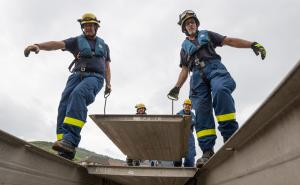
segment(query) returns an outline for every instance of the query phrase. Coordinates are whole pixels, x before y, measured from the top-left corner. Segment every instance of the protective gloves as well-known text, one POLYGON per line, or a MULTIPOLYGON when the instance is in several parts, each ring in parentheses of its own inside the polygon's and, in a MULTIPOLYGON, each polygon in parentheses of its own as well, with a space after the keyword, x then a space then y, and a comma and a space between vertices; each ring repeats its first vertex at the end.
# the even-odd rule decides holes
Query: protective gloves
POLYGON ((167 96, 168 98, 172 100, 176 100, 177 102, 179 93, 180 90, 180 87, 176 87, 175 85, 175 87, 171 89, 167 96))
POLYGON ((106 85, 104 93, 104 97, 108 97, 110 95, 111 91, 111 87, 110 87, 106 85))
POLYGON ((260 44, 256 42, 253 42, 251 46, 251 47, 256 55, 259 55, 259 52, 263 61, 264 60, 266 55, 266 51, 264 47, 260 44))
POLYGON ((38 45, 36 44, 32 45, 31 45, 25 48, 24 53, 25 57, 28 57, 30 53, 31 52, 35 52, 37 55, 39 53, 40 49, 38 45))

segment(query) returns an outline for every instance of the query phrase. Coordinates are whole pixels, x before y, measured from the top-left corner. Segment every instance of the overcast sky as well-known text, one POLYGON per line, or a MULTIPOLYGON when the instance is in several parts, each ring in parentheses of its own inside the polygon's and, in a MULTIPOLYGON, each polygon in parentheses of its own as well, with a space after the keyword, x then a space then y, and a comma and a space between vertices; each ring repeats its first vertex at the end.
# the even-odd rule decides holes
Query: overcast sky
MULTIPOLYGON (((93 12, 101 21, 101 27, 97 33, 106 41, 111 51, 112 93, 108 100, 106 113, 111 114, 135 114, 134 104, 141 102, 145 103, 148 109, 148 114, 171 114, 171 102, 165 97, 170 89, 174 86, 179 74, 179 53, 181 43, 185 37, 177 23, 179 14, 186 9, 191 9, 196 12, 200 20, 200 29, 207 29, 227 36, 241 38, 261 43, 267 49, 267 58, 263 61, 253 53, 251 49, 237 49, 226 46, 216 49, 222 57, 222 61, 236 81, 237 87, 233 95, 235 99, 238 120, 241 126, 264 101, 293 67, 300 58, 299 50, 300 42, 299 35, 300 31, 299 18, 300 0, 279 0, 275 1, 267 0, 262 1, 258 0, 245 1, 235 0, 228 1, 174 0, 153 0, 149 1, 133 0, 86 1, 72 0, 65 1, 59 0, 44 1, 34 0, 0 0, 0 21, 1 25, 0 48, 1 53, 0 104, 0 129, 29 141, 36 140, 55 141, 56 116, 59 100, 67 79, 70 74, 67 68, 73 59, 70 53, 61 51, 41 52, 37 55, 31 54, 29 58, 24 58, 23 51, 27 45, 52 40, 61 40, 81 34, 81 30, 77 19, 87 12, 93 12)), ((116 158, 126 158, 89 118, 87 123, 82 131, 81 147, 116 158)), ((103 114, 104 99, 102 90, 98 95, 95 102, 89 108, 89 114, 103 114)), ((182 107, 182 102, 188 95, 189 79, 181 89, 179 101, 175 102, 175 110, 179 111, 182 107)), ((216 149, 220 148, 222 141, 219 136, 216 149)), ((196 148, 200 156, 199 147, 196 148)))

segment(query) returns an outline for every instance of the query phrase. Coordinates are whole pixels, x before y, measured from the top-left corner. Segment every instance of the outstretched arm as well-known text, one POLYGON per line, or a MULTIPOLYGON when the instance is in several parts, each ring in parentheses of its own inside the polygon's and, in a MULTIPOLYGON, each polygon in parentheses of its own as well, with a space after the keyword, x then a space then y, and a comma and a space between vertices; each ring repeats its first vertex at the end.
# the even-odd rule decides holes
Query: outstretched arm
POLYGON ((261 58, 264 59, 266 55, 266 51, 264 47, 260 44, 256 42, 252 42, 245 40, 237 38, 225 37, 224 42, 223 40, 223 45, 227 45, 232 47, 241 48, 252 48, 255 54, 257 55, 261 54, 261 58))
POLYGON ((51 51, 52 50, 64 49, 65 47, 65 43, 62 41, 48 41, 50 42, 46 42, 37 44, 30 45, 26 47, 24 51, 24 55, 27 57, 29 56, 30 52, 35 52, 36 54, 41 50, 51 51))
POLYGON ((224 41, 223 42, 224 45, 227 45, 232 47, 241 48, 251 48, 251 46, 253 42, 252 42, 245 40, 237 38, 225 37, 224 41))

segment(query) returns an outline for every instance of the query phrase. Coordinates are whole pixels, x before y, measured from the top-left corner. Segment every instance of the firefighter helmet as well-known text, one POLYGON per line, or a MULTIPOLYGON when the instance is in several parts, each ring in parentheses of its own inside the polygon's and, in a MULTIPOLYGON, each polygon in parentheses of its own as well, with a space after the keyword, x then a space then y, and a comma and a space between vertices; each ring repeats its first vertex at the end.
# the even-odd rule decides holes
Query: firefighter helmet
POLYGON ((198 27, 200 24, 200 22, 196 15, 194 11, 190 10, 185 10, 184 12, 179 15, 179 19, 178 24, 179 25, 181 26, 182 32, 185 32, 185 21, 190 18, 194 18, 195 21, 198 27))
POLYGON ((80 20, 79 18, 78 21, 82 27, 84 24, 90 23, 93 23, 97 25, 99 28, 100 26, 100 20, 98 20, 96 16, 92 13, 85 13, 80 20))

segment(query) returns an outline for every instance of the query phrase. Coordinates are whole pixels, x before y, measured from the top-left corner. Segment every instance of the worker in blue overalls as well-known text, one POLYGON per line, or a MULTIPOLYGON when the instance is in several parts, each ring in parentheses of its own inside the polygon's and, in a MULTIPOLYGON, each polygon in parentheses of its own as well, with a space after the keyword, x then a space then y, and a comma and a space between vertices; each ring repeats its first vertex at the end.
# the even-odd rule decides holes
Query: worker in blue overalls
POLYGON ((71 52, 74 57, 72 64, 75 64, 73 70, 71 71, 72 65, 68 68, 72 73, 69 77, 65 88, 62 94, 58 109, 57 126, 57 141, 54 143, 52 148, 57 151, 60 156, 71 160, 75 157, 76 149, 81 139, 80 132, 86 121, 88 111, 87 106, 94 102, 96 96, 102 88, 105 80, 106 84, 105 93, 108 96, 111 91, 110 55, 109 46, 104 41, 104 40, 97 36, 97 31, 100 26, 100 22, 93 13, 86 13, 78 20, 80 24, 83 34, 79 36, 70 38, 62 41, 53 41, 30 45, 23 51, 26 57, 32 52, 38 53, 41 49, 46 51, 62 49, 71 52))
MULTIPOLYGON (((140 103, 135 105, 136 111, 136 115, 147 115, 146 111, 147 109, 145 105, 146 104, 140 103)), ((137 160, 126 157, 126 162, 128 166, 140 166, 141 161, 142 162, 141 160, 137 160)))
MULTIPOLYGON (((192 103, 190 99, 186 99, 183 104, 183 109, 177 113, 177 115, 186 116, 186 115, 191 116, 191 127, 188 140, 188 151, 185 157, 184 158, 184 167, 194 167, 196 153, 195 146, 195 141, 193 133, 194 128, 195 124, 195 114, 191 111, 192 105, 192 103)), ((181 167, 182 165, 182 160, 177 160, 179 161, 174 161, 173 163, 175 167, 181 167)))
POLYGON ((213 156, 216 137, 215 124, 213 114, 213 108, 219 125, 218 128, 222 135, 225 143, 238 128, 238 124, 236 120, 236 113, 233 99, 231 95, 236 86, 235 82, 225 67, 221 62, 221 57, 216 53, 215 48, 225 45, 238 48, 251 48, 257 56, 260 54, 262 59, 264 59, 266 55, 266 51, 262 45, 256 42, 252 42, 236 38, 227 37, 211 31, 203 30, 198 30, 200 23, 195 13, 190 10, 185 10, 179 17, 179 21, 178 23, 181 27, 182 32, 186 34, 187 38, 183 41, 180 54, 181 58, 180 63, 181 71, 175 87, 171 89, 168 95, 169 99, 177 100, 180 89, 186 80, 190 70, 192 74, 190 81, 190 96, 196 116, 196 122, 195 126, 198 142, 203 154, 201 158, 197 160, 197 167, 201 167, 213 156))

